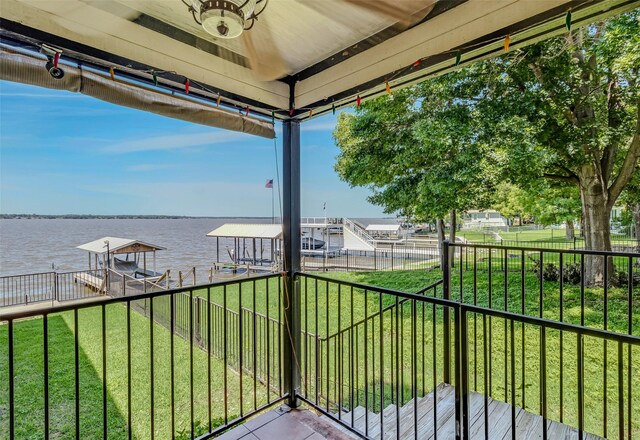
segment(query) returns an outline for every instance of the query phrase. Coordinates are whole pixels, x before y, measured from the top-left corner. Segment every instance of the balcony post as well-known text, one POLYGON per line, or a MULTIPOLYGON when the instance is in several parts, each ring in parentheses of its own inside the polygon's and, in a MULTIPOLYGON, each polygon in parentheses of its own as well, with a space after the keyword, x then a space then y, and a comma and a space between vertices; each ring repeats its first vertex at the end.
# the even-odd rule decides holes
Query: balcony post
POLYGON ((300 212, 300 122, 293 120, 288 120, 283 123, 283 217, 284 269, 286 273, 283 299, 283 308, 285 312, 283 351, 284 392, 289 393, 288 405, 292 407, 297 407, 299 403, 295 397, 300 385, 300 368, 295 353, 300 353, 300 306, 298 282, 294 280, 294 273, 300 270, 301 239, 300 224, 301 219, 300 212))
MULTIPOLYGON (((449 307, 444 307, 443 314, 443 341, 444 373, 444 383, 451 384, 450 365, 450 350, 451 346, 450 335, 450 312, 449 307)), ((444 240, 442 250, 443 274, 443 298, 449 300, 451 297, 451 280, 450 243, 448 240, 444 240)))

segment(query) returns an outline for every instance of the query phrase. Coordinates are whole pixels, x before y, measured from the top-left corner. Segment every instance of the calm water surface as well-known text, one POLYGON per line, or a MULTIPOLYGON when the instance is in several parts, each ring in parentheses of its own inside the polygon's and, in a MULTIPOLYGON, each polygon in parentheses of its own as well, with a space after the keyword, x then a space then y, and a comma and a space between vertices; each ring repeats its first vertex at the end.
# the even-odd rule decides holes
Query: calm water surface
MULTIPOLYGON (((86 252, 76 248, 76 246, 107 236, 136 239, 167 248, 156 253, 157 269, 160 273, 168 268, 174 273, 194 267, 204 271, 211 266, 216 257, 216 240, 205 235, 225 223, 271 223, 271 218, 240 219, 236 218, 216 218, 212 219, 199 218, 195 219, 0 219, 0 276, 33 273, 51 271, 53 266, 57 271, 85 270, 88 266, 88 258, 86 252)), ((226 252, 221 241, 221 260, 226 252)), ((151 256, 147 263, 151 267, 151 256)))

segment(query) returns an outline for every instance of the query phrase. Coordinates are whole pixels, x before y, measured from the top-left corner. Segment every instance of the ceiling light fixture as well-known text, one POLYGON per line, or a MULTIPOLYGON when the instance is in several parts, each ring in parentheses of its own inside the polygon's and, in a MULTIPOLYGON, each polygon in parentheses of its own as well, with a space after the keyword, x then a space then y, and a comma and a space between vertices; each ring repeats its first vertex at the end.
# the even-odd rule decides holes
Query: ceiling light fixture
POLYGON ((206 32, 216 37, 230 39, 240 36, 242 32, 251 29, 258 17, 266 8, 268 0, 182 0, 192 15, 195 22, 202 26, 206 32))

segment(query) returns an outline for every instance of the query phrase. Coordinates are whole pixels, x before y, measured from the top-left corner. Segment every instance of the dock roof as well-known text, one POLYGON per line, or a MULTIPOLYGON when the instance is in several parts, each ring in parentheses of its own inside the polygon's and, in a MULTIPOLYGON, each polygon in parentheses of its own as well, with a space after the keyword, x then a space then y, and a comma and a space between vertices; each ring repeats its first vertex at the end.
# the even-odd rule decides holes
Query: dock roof
POLYGON ((366 227, 366 231, 387 232, 398 232, 400 228, 400 224, 371 224, 366 227))
POLYGON ((109 252, 113 254, 136 252, 152 252, 158 250, 164 250, 167 248, 128 238, 108 237, 104 237, 78 246, 76 248, 98 254, 106 254, 107 250, 107 241, 109 244, 109 252))
POLYGON ((208 233, 207 236, 213 237, 242 238, 278 239, 282 238, 282 224, 225 224, 208 233))

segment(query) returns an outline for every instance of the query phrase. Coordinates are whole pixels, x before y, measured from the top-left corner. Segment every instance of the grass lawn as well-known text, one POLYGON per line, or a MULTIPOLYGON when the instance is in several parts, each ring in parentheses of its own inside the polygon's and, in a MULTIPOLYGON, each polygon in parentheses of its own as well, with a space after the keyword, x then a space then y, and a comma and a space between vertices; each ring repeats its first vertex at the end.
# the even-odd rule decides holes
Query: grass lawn
POLYGON ((543 241, 547 242, 551 241, 556 242, 568 242, 565 237, 565 229, 554 229, 548 228, 537 230, 531 230, 519 231, 515 228, 513 228, 508 232, 499 232, 499 235, 505 240, 532 241, 543 241))
MULTIPOLYGON (((153 325, 154 404, 152 408, 151 396, 149 320, 132 310, 131 315, 132 386, 131 391, 131 411, 133 439, 150 439, 152 410, 156 438, 171 438, 170 355, 170 332, 157 324, 153 325)), ((14 323, 15 406, 16 410, 16 439, 40 439, 44 437, 43 356, 42 318, 14 323)), ((74 318, 72 312, 50 316, 49 321, 49 378, 51 438, 73 438, 75 428, 74 347, 74 318)), ((79 311, 80 438, 85 439, 102 438, 102 380, 102 320, 100 306, 79 311)), ((107 411, 108 439, 126 438, 127 414, 127 385, 126 308, 119 303, 106 307, 107 411)), ((212 412, 213 426, 221 425, 224 419, 223 390, 224 364, 197 348, 193 349, 194 416, 197 433, 208 431, 208 401, 207 376, 208 360, 211 359, 212 412)), ((177 438, 187 438, 190 431, 190 347, 186 340, 174 337, 175 390, 175 422, 177 438)), ((8 438, 9 409, 7 325, 0 325, 0 438, 8 438)), ((245 412, 254 408, 252 377, 245 375, 241 393, 238 374, 228 369, 228 419, 232 420, 240 414, 240 395, 243 395, 243 407, 245 412)), ((257 383, 257 406, 266 403, 266 388, 257 383)))
MULTIPOLYGON (((411 372, 416 368, 419 395, 426 393, 443 380, 443 307, 409 303, 380 313, 380 309, 396 304, 396 297, 306 278, 300 279, 303 338, 298 360, 302 373, 302 392, 313 399, 318 395, 323 405, 330 401, 363 406, 366 389, 371 410, 379 410, 381 404, 408 402, 412 394, 411 372), (360 324, 341 338, 326 338, 368 317, 367 326, 360 324), (416 362, 412 363, 414 337, 416 362)), ((512 338, 510 323, 496 318, 489 320, 468 316, 469 367, 472 389, 483 392, 485 376, 490 394, 496 399, 512 401, 536 414, 540 409, 540 329, 536 326, 515 324, 512 338), (512 371, 516 393, 511 395, 512 371), (484 368, 486 346, 488 369, 484 368)), ((592 337, 584 337, 585 430, 602 436, 605 405, 608 420, 607 435, 616 436, 619 397, 623 398, 625 423, 628 412, 628 386, 632 387, 632 414, 640 413, 640 346, 630 349, 633 375, 628 376, 628 347, 624 345, 619 359, 617 343, 605 343, 592 337), (618 395, 618 382, 621 378, 623 393, 618 395), (624 375, 617 376, 620 365, 624 375)), ((523 299, 526 314, 559 320, 561 295, 559 282, 545 281, 543 309, 539 310, 539 280, 536 273, 527 271, 522 281, 517 264, 510 262, 506 279, 500 258, 493 258, 491 281, 486 266, 474 275, 472 271, 452 272, 453 297, 459 299, 460 287, 466 301, 504 309, 506 284, 506 309, 520 313, 523 299), (520 291, 523 281, 527 294, 522 298, 520 291)), ((41 438, 43 433, 42 320, 36 319, 15 324, 16 422, 19 438, 41 438)), ((74 429, 73 314, 66 313, 49 317, 51 421, 53 438, 68 438, 74 429)), ((102 381, 101 308, 80 311, 80 364, 81 438, 102 437, 102 381)), ((547 373, 546 388, 549 418, 577 426, 578 377, 576 335, 548 330, 546 339, 547 373)), ((109 438, 121 438, 126 435, 127 405, 126 343, 126 309, 121 305, 107 306, 107 398, 109 438)), ((241 306, 276 319, 284 313, 283 302, 288 305, 287 292, 280 288, 280 278, 276 277, 229 286, 195 290, 193 294, 237 312, 241 306)), ((132 311, 132 428, 135 438, 144 439, 150 436, 150 389, 149 320, 132 311)), ((158 439, 170 436, 169 331, 154 324, 154 428, 158 439)), ((440 270, 327 274, 336 279, 413 292, 442 279, 440 270)), ((189 366, 189 343, 175 336, 175 359, 176 432, 187 433, 190 425, 189 366)), ((209 357, 201 350, 194 347, 194 419, 203 429, 208 422, 207 371, 209 357)), ((611 287, 608 291, 608 329, 621 332, 627 331, 628 289, 611 287)), ((7 325, 1 325, 0 332, 0 436, 8 432, 7 325)), ((242 393, 244 412, 253 409, 253 380, 245 374, 241 394, 238 376, 229 370, 229 420, 240 414, 239 398, 242 393)), ((602 329, 604 309, 602 289, 586 288, 584 318, 587 325, 602 329)), ((211 357, 213 425, 221 424, 224 364, 211 357)), ((562 290, 563 320, 578 324, 582 318, 579 286, 564 285, 562 290)), ((633 332, 640 335, 640 293, 636 287, 633 293, 633 332)), ((167 314, 168 301, 159 298, 154 301, 155 312, 167 314)), ((266 388, 257 383, 257 406, 266 403, 266 388)), ((632 437, 640 435, 640 417, 635 416, 632 437)), ((232 338, 217 326, 218 339, 232 338)))
MULTIPOLYGON (((468 316, 469 351, 469 370, 472 389, 483 393, 485 374, 491 395, 497 399, 515 403, 534 413, 539 413, 541 390, 540 327, 514 323, 514 375, 515 395, 511 395, 511 331, 510 322, 495 318, 487 319, 485 334, 483 316, 468 316), (484 368, 484 348, 487 344, 489 375, 484 368)), ((618 362, 621 361, 625 425, 628 417, 628 385, 633 391, 631 414, 640 414, 640 347, 622 346, 622 357, 618 359, 618 345, 614 342, 605 343, 597 338, 585 337, 583 342, 584 358, 585 430, 602 436, 605 404, 608 422, 607 435, 616 437, 618 416, 618 362), (631 352, 632 374, 628 375, 629 350, 631 352)), ((369 292, 368 316, 377 316, 370 320, 365 338, 363 325, 351 336, 359 340, 359 364, 363 364, 365 339, 368 346, 368 374, 356 367, 356 376, 360 376, 358 397, 363 405, 364 383, 368 383, 369 402, 376 410, 380 404, 374 404, 384 386, 385 405, 392 402, 389 387, 395 368, 392 350, 396 351, 394 321, 390 313, 383 313, 383 336, 379 335, 379 295, 369 292), (372 371, 380 367, 379 354, 383 344, 384 373, 372 371)), ((546 344, 548 417, 578 427, 578 375, 576 334, 547 330, 546 344)), ((416 317, 418 389, 432 390, 432 376, 435 369, 436 382, 442 382, 442 308, 417 305, 416 317), (432 337, 434 318, 436 323, 436 337, 432 337), (436 357, 432 356, 434 340, 437 348, 436 357)), ((414 292, 440 278, 439 272, 407 272, 331 273, 336 279, 414 292)), ((323 359, 328 365, 320 367, 322 377, 321 394, 329 394, 332 400, 337 400, 342 383, 343 399, 349 396, 348 336, 343 341, 322 350, 323 359), (346 375, 336 381, 334 364, 341 365, 346 375)), ((411 395, 412 352, 411 348, 413 317, 410 302, 401 307, 399 326, 400 342, 400 373, 405 376, 399 388, 405 390, 405 402, 411 395)), ((490 284, 487 272, 478 274, 476 296, 478 304, 487 305, 491 294, 493 308, 504 309, 504 272, 495 272, 490 284)), ((609 292, 608 329, 627 332, 627 290, 610 288, 609 292)), ((602 290, 586 288, 585 293, 585 324, 602 329, 603 310, 602 290)), ((580 288, 565 285, 562 292, 564 322, 581 323, 580 288)), ((544 282, 543 317, 558 320, 560 313, 560 291, 558 282, 544 282)), ((539 282, 535 273, 525 272, 525 312, 536 316, 540 313, 538 300, 539 282)), ((520 275, 509 273, 507 281, 507 310, 521 313, 520 275)), ((637 287, 634 292, 633 334, 640 335, 640 292, 637 287)), ((463 290, 466 302, 473 302, 473 273, 463 273, 463 290)), ((364 318, 363 291, 356 290, 354 323, 364 318)), ((344 327, 350 323, 350 298, 343 293, 342 306, 347 311, 340 314, 344 327)), ((319 286, 319 321, 324 321, 326 286, 319 286)), ((337 287, 329 284, 329 304, 337 304, 337 287)), ((640 417, 633 416, 633 438, 640 436, 640 417)), ((459 279, 453 278, 454 297, 459 297, 459 279)), ((312 348, 308 360, 311 373, 315 372, 312 348)), ((385 305, 395 300, 384 294, 382 300, 385 305)), ((311 382, 310 393, 315 393, 315 383, 311 382)), ((310 304, 314 303, 315 295, 311 294, 310 304)), ((309 326, 315 327, 311 316, 309 326)))
POLYGON ((495 239, 494 234, 485 232, 473 231, 468 231, 465 230, 461 231, 457 231, 455 236, 463 237, 467 240, 474 243, 487 243, 491 244, 495 243, 495 239))

